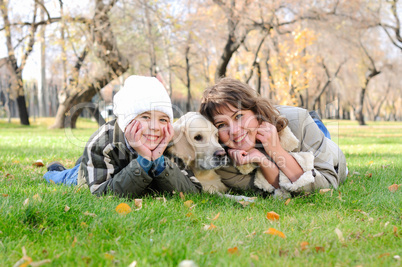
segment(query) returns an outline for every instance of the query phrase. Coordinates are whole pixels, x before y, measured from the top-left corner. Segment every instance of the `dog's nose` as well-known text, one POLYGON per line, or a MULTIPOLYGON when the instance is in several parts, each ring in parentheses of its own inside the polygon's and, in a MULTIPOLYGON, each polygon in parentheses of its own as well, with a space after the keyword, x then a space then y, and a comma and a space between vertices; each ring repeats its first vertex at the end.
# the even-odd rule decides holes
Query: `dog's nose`
POLYGON ((225 150, 219 150, 214 152, 214 156, 220 158, 226 156, 226 154, 225 150))

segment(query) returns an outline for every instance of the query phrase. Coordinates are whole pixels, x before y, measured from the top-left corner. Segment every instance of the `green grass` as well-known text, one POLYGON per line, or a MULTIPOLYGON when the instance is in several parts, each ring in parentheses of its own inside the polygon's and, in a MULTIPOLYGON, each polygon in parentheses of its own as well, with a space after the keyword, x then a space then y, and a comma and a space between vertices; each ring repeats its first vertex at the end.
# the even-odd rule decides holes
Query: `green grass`
POLYGON ((257 198, 255 203, 244 207, 230 200, 207 194, 185 196, 182 200, 179 195, 165 196, 166 202, 151 196, 143 198, 143 208, 137 211, 133 200, 121 199, 112 196, 96 197, 85 190, 77 191, 72 187, 47 184, 42 177, 47 169, 31 166, 39 158, 46 164, 57 159, 68 167, 73 167, 75 161, 81 154, 86 141, 97 127, 93 122, 80 120, 76 130, 47 130, 51 119, 40 119, 28 127, 19 126, 17 122, 9 123, 0 120, 0 266, 12 266, 23 257, 23 247, 32 261, 51 260, 46 266, 127 266, 135 260, 138 266, 177 266, 183 259, 190 259, 200 266, 401 266, 401 260, 394 259, 396 255, 402 257, 402 187, 392 194, 388 189, 389 185, 402 183, 402 123, 391 123, 369 122, 369 126, 359 127, 355 122, 325 121, 334 139, 346 154, 350 175, 345 183, 336 191, 321 194, 317 193, 292 199, 287 206, 283 200, 257 198), (121 202, 129 204, 133 211, 125 215, 118 214, 114 208, 121 202), (286 235, 286 239, 263 233, 271 227, 281 231, 286 235), (265 217, 268 211, 274 211, 280 215, 280 221, 270 222, 265 217), (191 210, 183 204, 187 200, 192 200, 195 205, 191 210), (217 227, 211 230, 204 230, 204 226, 212 223, 217 227), (237 247, 237 253, 230 254, 227 249, 237 247), (335 229, 342 231, 343 239, 337 235, 335 229), (303 250, 301 242, 309 242, 303 250), (216 220, 211 219, 220 213, 216 220), (65 211, 67 205, 70 209, 65 211))

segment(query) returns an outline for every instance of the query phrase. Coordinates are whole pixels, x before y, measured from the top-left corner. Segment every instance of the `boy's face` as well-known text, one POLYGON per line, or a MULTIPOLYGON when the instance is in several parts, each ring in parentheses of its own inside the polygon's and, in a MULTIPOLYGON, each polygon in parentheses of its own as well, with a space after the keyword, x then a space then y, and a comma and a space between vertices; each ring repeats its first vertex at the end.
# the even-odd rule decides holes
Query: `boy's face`
POLYGON ((143 129, 141 140, 142 144, 152 151, 159 145, 164 136, 164 128, 167 128, 167 126, 170 121, 169 117, 165 113, 158 111, 151 111, 149 112, 145 112, 137 116, 135 119, 141 123, 142 131, 143 129))

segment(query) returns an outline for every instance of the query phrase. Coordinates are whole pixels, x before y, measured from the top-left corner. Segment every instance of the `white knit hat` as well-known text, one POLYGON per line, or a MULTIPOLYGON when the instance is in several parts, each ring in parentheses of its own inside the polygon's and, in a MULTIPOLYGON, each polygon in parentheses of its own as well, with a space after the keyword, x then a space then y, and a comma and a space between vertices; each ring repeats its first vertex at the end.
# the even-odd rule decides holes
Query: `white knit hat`
POLYGON ((132 75, 127 78, 124 83, 124 87, 113 97, 113 111, 117 118, 118 125, 123 132, 127 126, 135 117, 144 112, 151 111, 159 111, 164 113, 169 117, 171 122, 173 122, 173 113, 171 100, 164 86, 156 78, 132 75))

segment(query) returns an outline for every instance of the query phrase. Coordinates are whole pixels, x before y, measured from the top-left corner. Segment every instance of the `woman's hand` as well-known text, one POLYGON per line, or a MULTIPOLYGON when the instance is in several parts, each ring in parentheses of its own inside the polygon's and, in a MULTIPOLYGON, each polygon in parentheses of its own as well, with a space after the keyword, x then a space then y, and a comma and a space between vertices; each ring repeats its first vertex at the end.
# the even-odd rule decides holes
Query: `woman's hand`
POLYGON ((265 156, 265 155, 255 148, 248 151, 233 149, 229 149, 228 152, 230 158, 234 161, 236 165, 242 165, 250 163, 255 163, 260 164, 265 156))
POLYGON ((139 121, 133 120, 126 128, 125 133, 124 133, 128 143, 137 153, 148 160, 152 160, 152 152, 149 148, 144 145, 145 141, 143 135, 143 131, 141 123, 139 121))
POLYGON ((256 139, 260 141, 263 146, 266 153, 272 157, 273 153, 282 151, 282 147, 281 147, 278 133, 276 127, 268 122, 263 121, 257 130, 256 139))
POLYGON ((167 146, 172 139, 174 135, 174 130, 172 125, 170 124, 172 123, 168 123, 167 125, 168 126, 163 128, 163 137, 161 141, 158 145, 152 152, 151 157, 152 162, 161 156, 162 156, 167 146))

